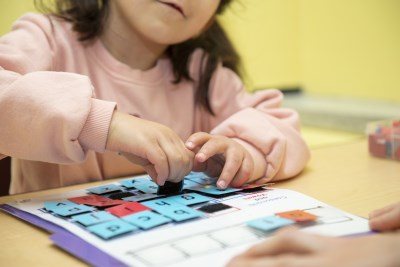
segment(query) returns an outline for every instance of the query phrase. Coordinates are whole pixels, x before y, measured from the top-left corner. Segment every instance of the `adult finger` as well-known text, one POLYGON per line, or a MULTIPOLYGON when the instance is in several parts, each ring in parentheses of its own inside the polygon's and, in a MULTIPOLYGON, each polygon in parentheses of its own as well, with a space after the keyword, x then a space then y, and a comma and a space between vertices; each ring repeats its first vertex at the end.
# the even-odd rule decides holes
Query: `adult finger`
POLYGON ((373 211, 369 214, 369 218, 371 219, 379 216, 386 213, 391 211, 392 210, 397 206, 400 206, 400 202, 398 203, 394 203, 379 209, 377 209, 373 211))
POLYGON ((304 233, 300 231, 291 230, 287 230, 279 233, 269 239, 252 247, 243 254, 246 256, 257 257, 267 255, 277 255, 285 253, 294 253, 298 254, 309 253, 320 250, 325 246, 325 237, 304 233))
POLYGON ((241 256, 233 258, 227 265, 226 267, 275 267, 279 266, 292 267, 316 267, 323 266, 319 257, 315 257, 310 255, 306 255, 286 254, 285 255, 281 255, 270 257, 241 257, 241 256))
POLYGON ((390 210, 378 216, 373 217, 369 222, 371 229, 379 231, 388 231, 398 229, 400 229, 400 206, 395 206, 390 210))

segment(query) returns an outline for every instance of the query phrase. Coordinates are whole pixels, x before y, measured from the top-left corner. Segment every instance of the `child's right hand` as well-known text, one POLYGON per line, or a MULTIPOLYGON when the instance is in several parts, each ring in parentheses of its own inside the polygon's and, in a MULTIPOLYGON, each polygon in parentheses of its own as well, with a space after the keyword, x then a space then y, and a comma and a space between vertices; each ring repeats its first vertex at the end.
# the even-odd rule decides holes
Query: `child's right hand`
POLYGON ((154 122, 138 118, 118 111, 114 111, 109 131, 106 148, 108 150, 119 152, 132 162, 142 166, 154 181, 159 185, 163 185, 166 180, 176 182, 182 180, 192 169, 194 153, 186 148, 183 142, 177 134, 171 129, 161 124, 154 122))
POLYGON ((254 163, 253 159, 247 150, 240 144, 234 140, 228 137, 219 135, 214 135, 203 132, 198 132, 191 135, 188 139, 185 144, 189 149, 196 153, 193 163, 194 171, 202 171, 207 173, 212 176, 218 176, 217 186, 221 189, 225 189, 229 186, 235 187, 239 187, 251 180, 254 175, 254 163))

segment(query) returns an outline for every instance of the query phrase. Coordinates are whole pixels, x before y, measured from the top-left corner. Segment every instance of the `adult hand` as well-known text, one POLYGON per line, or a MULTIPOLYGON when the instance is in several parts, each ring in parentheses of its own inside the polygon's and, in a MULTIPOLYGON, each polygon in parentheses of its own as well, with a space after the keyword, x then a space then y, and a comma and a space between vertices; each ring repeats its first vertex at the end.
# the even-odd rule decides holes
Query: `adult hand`
POLYGON ((400 202, 395 203, 380 209, 371 212, 369 216, 369 222, 371 229, 378 231, 388 231, 398 229, 400 229, 400 202))
POLYGON ((340 238, 321 236, 307 233, 291 229, 285 229, 280 231, 277 235, 266 240, 252 247, 247 251, 240 255, 235 257, 228 263, 227 267, 270 267, 274 266, 297 267, 335 267, 339 266, 344 267, 391 267, 400 266, 400 234, 396 233, 380 234, 357 238, 340 238))

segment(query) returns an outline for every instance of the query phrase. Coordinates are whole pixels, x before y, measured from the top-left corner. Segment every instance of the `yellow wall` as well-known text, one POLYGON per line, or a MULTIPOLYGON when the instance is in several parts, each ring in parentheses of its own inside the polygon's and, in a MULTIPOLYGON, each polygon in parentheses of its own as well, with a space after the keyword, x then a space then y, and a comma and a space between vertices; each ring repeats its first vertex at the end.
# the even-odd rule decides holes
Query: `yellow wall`
MULTIPOLYGON (((313 94, 356 97, 400 102, 400 0, 235 0, 236 2, 221 19, 242 56, 247 75, 247 82, 250 88, 301 86, 305 91, 313 94)), ((26 11, 33 10, 33 0, 0 0, 0 35, 8 32, 13 21, 26 11)))
POLYGON ((5 0, 0 0, 0 35, 2 35, 10 31, 12 23, 19 17, 24 13, 28 11, 34 11, 34 0, 11 0, 13 1, 5 0))
POLYGON ((247 72, 249 85, 254 88, 263 88, 267 86, 273 86, 288 87, 297 86, 300 78, 298 24, 298 1, 294 0, 236 0, 235 4, 229 8, 221 19, 236 47, 242 56, 244 66, 247 72))
POLYGON ((300 18, 299 22, 301 26, 300 41, 301 82, 308 92, 335 95, 342 95, 375 99, 400 101, 400 0, 301 0, 300 10, 299 8, 300 18))
POLYGON ((221 20, 244 58, 244 62, 252 88, 299 85, 307 92, 322 95, 347 96, 400 102, 400 0, 239 0, 221 20))

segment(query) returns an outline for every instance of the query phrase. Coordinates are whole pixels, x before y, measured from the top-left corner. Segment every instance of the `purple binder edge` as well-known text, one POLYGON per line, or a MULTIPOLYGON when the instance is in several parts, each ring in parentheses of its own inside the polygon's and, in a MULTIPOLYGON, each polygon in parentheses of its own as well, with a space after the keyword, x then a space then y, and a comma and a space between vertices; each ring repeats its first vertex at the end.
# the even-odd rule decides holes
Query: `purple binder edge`
POLYGON ((53 223, 43 219, 37 216, 14 207, 6 204, 1 204, 0 209, 12 215, 28 222, 51 233, 50 239, 58 246, 73 255, 93 266, 110 266, 123 267, 128 266, 89 243, 87 242, 63 228, 53 223))

